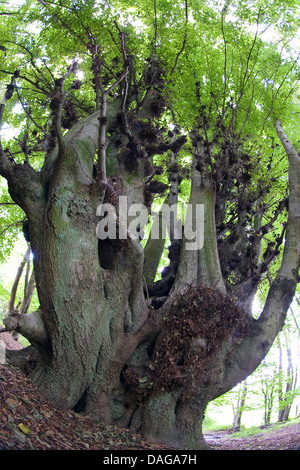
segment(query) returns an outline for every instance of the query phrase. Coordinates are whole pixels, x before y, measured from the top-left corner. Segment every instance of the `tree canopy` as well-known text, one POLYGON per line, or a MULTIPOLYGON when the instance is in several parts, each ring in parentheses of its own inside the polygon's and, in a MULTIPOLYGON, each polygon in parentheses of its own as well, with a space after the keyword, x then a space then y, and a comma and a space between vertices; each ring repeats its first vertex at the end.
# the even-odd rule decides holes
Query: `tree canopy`
MULTIPOLYGON (((275 192, 282 197, 286 187, 284 177, 287 167, 277 140, 274 123, 278 116, 288 128, 291 136, 297 135, 298 115, 298 88, 299 70, 297 46, 297 19, 299 14, 297 2, 291 1, 283 6, 281 2, 181 2, 155 1, 54 2, 9 2, 1 5, 1 82, 3 95, 7 85, 12 84, 13 96, 7 101, 2 119, 2 145, 16 162, 27 160, 36 170, 42 167, 47 146, 51 149, 51 113, 55 103, 56 81, 65 75, 71 64, 75 64, 65 81, 65 100, 62 125, 66 131, 79 119, 91 112, 95 106, 95 84, 93 80, 93 40, 97 46, 97 52, 101 58, 101 77, 104 86, 109 87, 123 70, 125 60, 122 54, 121 33, 126 40, 127 61, 132 63, 128 109, 137 109, 142 102, 147 89, 155 79, 157 100, 152 103, 154 120, 169 131, 175 126, 185 135, 198 132, 207 146, 213 170, 220 187, 225 188, 223 174, 232 167, 235 177, 228 184, 232 207, 238 203, 235 188, 239 189, 250 173, 253 180, 247 191, 275 192), (224 134, 232 147, 247 155, 247 161, 234 162, 224 161, 224 134), (273 170, 271 179, 266 182, 266 167, 273 170)), ((1 237, 2 248, 13 245, 9 242, 16 234, 22 214, 18 208, 6 205, 2 209, 2 228, 8 237, 1 237)), ((191 145, 184 145, 178 157, 179 163, 188 170, 190 163, 191 145)), ((154 156, 158 163, 171 164, 161 152, 154 156)), ((3 185, 1 203, 11 202, 3 185)), ((183 171, 182 188, 186 192, 185 180, 183 171)), ((166 171, 160 178, 166 182, 166 171)))

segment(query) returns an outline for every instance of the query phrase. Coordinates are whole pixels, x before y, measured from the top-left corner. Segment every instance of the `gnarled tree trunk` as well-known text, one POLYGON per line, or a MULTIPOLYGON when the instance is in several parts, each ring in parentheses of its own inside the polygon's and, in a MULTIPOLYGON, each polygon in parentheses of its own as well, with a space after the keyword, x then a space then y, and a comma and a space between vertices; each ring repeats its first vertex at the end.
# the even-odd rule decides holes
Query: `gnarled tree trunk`
MULTIPOLYGON (((158 308, 149 307, 144 291, 144 254, 139 241, 131 238, 98 240, 96 232, 98 222, 97 207, 104 201, 117 207, 115 198, 121 194, 127 198, 128 204, 145 202, 145 142, 138 133, 142 122, 132 122, 131 132, 135 132, 135 140, 118 126, 120 105, 117 100, 108 106, 106 125, 112 136, 106 152, 108 179, 104 200, 102 188, 93 177, 93 165, 99 138, 99 111, 78 122, 65 137, 60 136, 58 146, 47 158, 41 172, 36 172, 28 165, 12 164, 1 150, 1 174, 7 178, 11 196, 27 214, 40 307, 39 312, 12 318, 6 324, 7 329, 16 329, 30 339, 34 352, 29 375, 45 395, 61 407, 81 410, 110 423, 118 423, 139 431, 145 435, 181 449, 206 448, 202 433, 202 421, 207 403, 230 389, 253 372, 267 353, 282 326, 298 280, 300 231, 299 212, 300 171, 299 158, 277 121, 277 132, 286 149, 290 166, 290 198, 286 240, 281 267, 270 289, 265 307, 256 321, 229 297, 222 274, 217 243, 215 217, 216 188, 209 176, 207 168, 199 168, 199 159, 204 158, 199 147, 195 151, 192 172, 191 207, 204 206, 203 246, 189 250, 190 239, 184 232, 180 253, 174 273, 175 279, 158 308)), ((16 354, 11 354, 11 360, 17 362, 16 354)))

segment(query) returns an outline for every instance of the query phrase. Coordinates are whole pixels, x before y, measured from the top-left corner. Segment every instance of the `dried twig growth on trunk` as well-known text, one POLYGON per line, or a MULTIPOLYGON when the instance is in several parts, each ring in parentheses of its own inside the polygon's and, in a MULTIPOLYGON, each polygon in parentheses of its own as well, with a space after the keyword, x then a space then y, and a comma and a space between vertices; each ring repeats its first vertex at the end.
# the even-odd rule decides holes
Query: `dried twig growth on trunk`
POLYGON ((129 368, 125 373, 125 378, 130 389, 138 391, 139 399, 145 399, 150 392, 168 390, 193 384, 197 385, 204 380, 209 381, 208 367, 215 353, 219 353, 220 349, 224 347, 227 354, 233 350, 235 345, 240 343, 247 332, 249 324, 249 317, 243 310, 236 306, 232 299, 217 290, 203 286, 191 286, 184 292, 176 296, 170 312, 165 320, 152 357, 148 364, 148 374, 145 369, 129 368))

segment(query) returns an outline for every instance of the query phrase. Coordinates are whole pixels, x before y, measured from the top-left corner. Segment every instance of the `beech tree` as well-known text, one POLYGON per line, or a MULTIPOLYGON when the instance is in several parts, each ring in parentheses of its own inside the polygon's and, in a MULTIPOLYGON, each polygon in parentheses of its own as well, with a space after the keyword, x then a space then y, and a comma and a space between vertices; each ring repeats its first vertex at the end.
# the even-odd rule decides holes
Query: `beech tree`
POLYGON ((205 449, 201 425, 207 404, 245 379, 262 361, 282 327, 298 283, 300 239, 300 172, 297 131, 299 65, 291 40, 296 33, 297 2, 260 1, 204 2, 189 0, 174 3, 167 0, 47 1, 35 2, 27 0, 17 10, 1 3, 1 78, 4 95, 0 112, 3 130, 0 151, 0 174, 7 182, 8 191, 1 196, 7 213, 15 209, 15 226, 21 219, 33 253, 35 279, 40 305, 39 310, 25 315, 14 314, 5 319, 5 329, 20 332, 32 344, 22 351, 8 352, 8 360, 24 370, 45 396, 63 408, 84 412, 106 423, 120 424, 179 449, 205 449), (274 276, 260 317, 254 319, 251 307, 255 295, 266 275, 274 276), (9 139, 8 130, 17 129, 15 139, 9 139), (278 270, 270 269, 278 259, 278 270), (188 209, 183 217, 180 207, 188 209))

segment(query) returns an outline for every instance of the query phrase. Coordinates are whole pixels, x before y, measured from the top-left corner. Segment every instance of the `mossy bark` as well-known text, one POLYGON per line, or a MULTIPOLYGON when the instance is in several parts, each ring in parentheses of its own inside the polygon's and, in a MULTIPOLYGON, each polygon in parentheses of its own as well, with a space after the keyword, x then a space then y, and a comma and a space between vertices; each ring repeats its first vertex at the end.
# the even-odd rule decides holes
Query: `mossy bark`
POLYGON ((184 290, 189 285, 193 284, 212 286, 224 294, 226 290, 221 271, 217 244, 215 222, 215 211, 216 189, 211 179, 207 177, 203 177, 196 167, 196 161, 194 161, 191 175, 192 179, 191 192, 189 202, 189 208, 193 212, 196 223, 192 228, 192 232, 198 230, 198 239, 203 242, 199 248, 190 249, 190 246, 193 241, 186 238, 186 229, 183 236, 183 242, 177 275, 172 291, 177 292, 184 290), (197 206, 199 208, 198 219, 196 215, 197 206))
MULTIPOLYGON (((185 357, 194 358, 184 383, 173 381, 173 386, 152 390, 142 402, 137 401, 126 380, 126 372, 134 371, 141 380, 154 364, 153 359, 163 353, 162 346, 169 336, 163 327, 166 318, 173 322, 178 293, 185 295, 188 289, 208 288, 219 296, 226 296, 218 255, 214 215, 215 187, 210 179, 193 166, 190 204, 194 207, 199 204, 204 206, 204 243, 200 249, 187 250, 187 239, 183 240, 175 283, 167 300, 160 309, 149 311, 143 292, 144 281, 143 277, 144 255, 139 240, 98 240, 96 233, 97 222, 96 209, 103 201, 93 177, 93 166, 98 138, 99 116, 95 113, 74 126, 48 158, 41 172, 36 172, 28 165, 13 165, 0 154, 0 172, 7 180, 12 198, 25 212, 29 221, 29 231, 34 258, 35 275, 40 303, 38 322, 32 322, 32 317, 23 317, 23 330, 28 332, 29 324, 38 326, 40 335, 31 335, 38 358, 29 374, 46 396, 62 408, 74 408, 93 415, 106 422, 122 423, 168 445, 182 449, 206 448, 202 434, 202 421, 206 405, 209 401, 230 389, 254 370, 267 353, 283 324, 298 281, 300 241, 299 208, 300 168, 298 155, 288 148, 290 167, 290 204, 285 247, 280 269, 270 289, 264 309, 258 320, 250 319, 247 330, 242 332, 239 324, 227 331, 228 310, 216 315, 217 296, 210 303, 214 310, 206 309, 200 319, 211 330, 189 329, 192 333, 187 343, 190 347, 185 357), (227 330, 217 343, 212 341, 221 324, 227 330)), ((128 197, 128 205, 143 202, 144 193, 143 154, 137 156, 130 170, 112 140, 109 155, 111 167, 118 172, 124 195, 128 197)), ((182 323, 189 323, 189 314, 211 297, 210 293, 182 310, 182 323)), ((108 111, 108 126, 118 110, 118 104, 114 103, 108 111)), ((173 351, 169 350, 164 355, 171 360, 173 351)), ((175 365, 180 368, 182 360, 179 356, 175 365)), ((125 136, 120 147, 127 146, 125 136)), ((180 343, 181 337, 176 333, 175 339, 180 343)))
MULTIPOLYGON (((73 408, 78 405, 83 411, 95 413, 106 422, 111 422, 111 391, 119 384, 121 368, 136 346, 135 332, 143 324, 147 316, 147 310, 143 292, 143 252, 140 245, 133 240, 125 240, 123 245, 118 245, 118 241, 112 240, 110 249, 111 265, 109 269, 101 265, 100 251, 105 242, 97 238, 96 229, 99 219, 96 215, 97 206, 102 202, 93 178, 93 166, 98 130, 98 117, 96 112, 71 130, 63 141, 48 158, 40 174, 33 173, 31 192, 35 191, 39 196, 26 199, 21 194, 22 188, 12 182, 10 187, 12 197, 20 202, 28 217, 30 242, 34 256, 34 266, 40 305, 41 318, 48 336, 47 344, 40 345, 41 358, 30 374, 45 395, 62 408, 73 408), (36 180, 38 192, 34 186, 36 180)), ((23 171, 22 180, 29 184, 31 170, 21 167, 18 171, 23 171)), ((139 199, 140 184, 131 189, 131 199, 139 199)), ((113 117, 114 106, 111 111, 113 117)))

